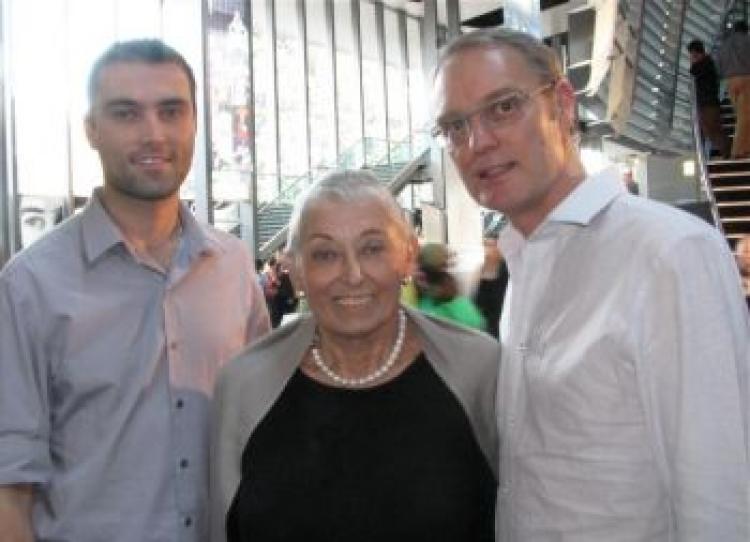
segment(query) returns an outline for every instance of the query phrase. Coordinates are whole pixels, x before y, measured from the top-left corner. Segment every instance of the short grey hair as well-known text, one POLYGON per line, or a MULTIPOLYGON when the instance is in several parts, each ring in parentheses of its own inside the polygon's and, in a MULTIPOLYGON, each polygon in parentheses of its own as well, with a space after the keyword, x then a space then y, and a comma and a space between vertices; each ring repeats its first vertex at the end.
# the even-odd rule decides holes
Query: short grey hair
POLYGON ((552 82, 564 77, 564 74, 560 60, 555 52, 540 40, 526 33, 506 28, 493 28, 473 31, 459 36, 451 41, 440 51, 433 75, 435 79, 442 68, 451 57, 461 52, 472 49, 511 49, 520 54, 532 72, 536 73, 543 82, 552 82))
POLYGON ((391 223, 395 226, 405 242, 412 236, 412 229, 398 203, 385 184, 380 181, 371 172, 364 170, 344 170, 331 173, 310 187, 297 201, 290 220, 286 247, 286 251, 294 258, 298 257, 301 246, 302 235, 309 210, 317 203, 321 201, 335 201, 343 203, 370 201, 380 204, 387 214, 391 223))

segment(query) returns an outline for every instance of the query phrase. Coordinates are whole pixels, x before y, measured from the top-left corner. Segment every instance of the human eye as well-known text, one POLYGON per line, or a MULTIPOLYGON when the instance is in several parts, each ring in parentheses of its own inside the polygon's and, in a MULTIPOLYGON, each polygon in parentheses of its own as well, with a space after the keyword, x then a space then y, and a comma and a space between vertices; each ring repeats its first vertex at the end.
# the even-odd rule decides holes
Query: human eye
POLYGON ((363 256, 378 256, 385 252, 386 248, 386 245, 384 241, 379 239, 373 239, 365 242, 361 247, 360 251, 363 256))
POLYGON ((182 117, 185 111, 184 104, 180 103, 168 103, 160 107, 160 116, 165 120, 176 120, 182 117))
POLYGON ((339 253, 332 248, 326 247, 320 247, 312 250, 311 253, 311 257, 312 261, 316 263, 321 264, 333 263, 338 259, 339 253))
POLYGON ((137 119, 139 115, 139 111, 137 107, 130 105, 117 105, 109 108, 108 111, 110 116, 114 119, 118 121, 128 122, 133 121, 137 119))
POLYGON ((521 108, 523 101, 521 94, 513 94, 501 98, 488 105, 486 112, 490 119, 495 120, 503 120, 516 114, 521 108))
POLYGON ((465 133, 467 125, 467 121, 464 117, 451 120, 445 121, 441 123, 440 130, 445 136, 449 138, 453 138, 461 135, 465 133))

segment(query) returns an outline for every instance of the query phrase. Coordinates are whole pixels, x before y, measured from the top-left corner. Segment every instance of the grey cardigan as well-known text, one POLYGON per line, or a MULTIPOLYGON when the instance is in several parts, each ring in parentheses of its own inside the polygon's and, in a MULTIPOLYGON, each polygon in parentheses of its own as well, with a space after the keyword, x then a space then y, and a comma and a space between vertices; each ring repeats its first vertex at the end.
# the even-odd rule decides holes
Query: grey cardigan
MULTIPOLYGON (((268 335, 247 349, 224 368, 218 379, 214 399, 211 452, 211 542, 225 542, 225 518, 241 479, 241 458, 248 440, 256 427, 270 409, 299 365, 305 352, 311 343, 315 328, 315 319, 309 315, 305 315, 268 335)), ((409 318, 418 330, 426 356, 434 369, 456 396, 466 413, 478 443, 496 477, 498 465, 498 437, 495 411, 496 397, 496 385, 500 356, 500 345, 485 334, 425 315, 404 306, 409 318)))

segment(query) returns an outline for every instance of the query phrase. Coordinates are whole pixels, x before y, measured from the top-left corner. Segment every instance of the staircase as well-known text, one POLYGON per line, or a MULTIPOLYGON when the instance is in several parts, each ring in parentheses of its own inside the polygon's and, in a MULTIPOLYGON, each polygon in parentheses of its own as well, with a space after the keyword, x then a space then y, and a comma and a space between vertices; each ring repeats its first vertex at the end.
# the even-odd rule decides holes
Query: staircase
POLYGON ((715 215, 718 225, 733 248, 737 240, 744 235, 750 235, 750 160, 712 160, 707 163, 707 170, 710 188, 715 206, 715 215))
MULTIPOLYGON (((352 161, 359 162, 358 166, 371 172, 382 182, 387 185, 394 195, 398 194, 405 185, 414 182, 424 182, 424 171, 429 159, 429 150, 424 142, 417 143, 409 141, 397 143, 385 143, 385 154, 377 158, 371 156, 367 159, 352 157, 350 152, 345 153, 339 158, 340 167, 352 169, 352 161)), ((295 198, 318 179, 311 181, 305 176, 293 182, 274 200, 261 206, 257 212, 257 257, 265 260, 285 243, 289 222, 293 209, 293 205, 295 198)), ((356 148, 371 148, 372 145, 358 143, 356 148)))
MULTIPOLYGON (((725 236, 732 250, 736 252, 737 241, 744 236, 750 235, 750 159, 709 159, 705 165, 705 179, 706 191, 712 206, 715 224, 725 236)), ((732 138, 734 134, 735 117, 730 103, 726 99, 722 101, 722 125, 732 138)), ((750 300, 750 282, 745 281, 745 294, 750 300)))

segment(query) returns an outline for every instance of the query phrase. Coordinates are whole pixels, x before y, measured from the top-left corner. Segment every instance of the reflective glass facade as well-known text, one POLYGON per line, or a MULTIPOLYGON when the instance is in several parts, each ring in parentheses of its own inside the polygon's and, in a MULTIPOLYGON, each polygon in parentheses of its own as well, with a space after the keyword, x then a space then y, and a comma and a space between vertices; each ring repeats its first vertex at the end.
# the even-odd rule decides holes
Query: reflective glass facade
POLYGON ((113 41, 144 37, 159 37, 183 53, 194 69, 198 82, 199 130, 193 166, 180 195, 191 202, 199 216, 257 246, 257 210, 281 198, 289 201, 305 186, 334 167, 359 167, 365 163, 390 158, 388 150, 422 132, 426 118, 420 20, 383 4, 366 0, 96 0, 45 0, 43 17, 38 2, 3 2, 2 48, 4 57, 5 191, 7 201, 0 216, 3 239, 0 263, 82 205, 102 179, 98 158, 87 144, 82 124, 87 107, 86 82, 92 61, 113 41))

